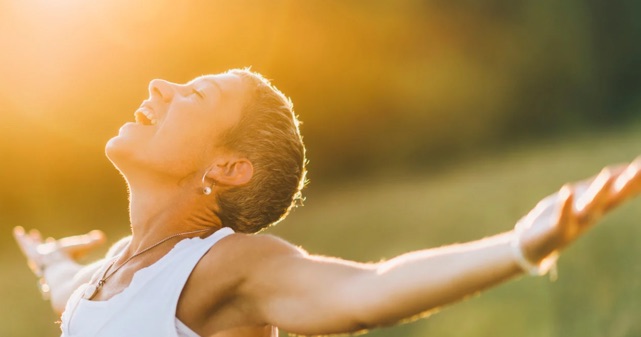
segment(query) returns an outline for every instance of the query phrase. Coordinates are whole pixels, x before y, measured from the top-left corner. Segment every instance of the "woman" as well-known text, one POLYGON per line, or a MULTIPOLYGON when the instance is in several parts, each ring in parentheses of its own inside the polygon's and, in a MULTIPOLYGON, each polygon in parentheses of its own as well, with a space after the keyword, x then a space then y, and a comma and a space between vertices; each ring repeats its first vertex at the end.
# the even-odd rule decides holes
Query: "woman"
POLYGON ((27 233, 16 227, 15 235, 32 268, 42 279, 43 290, 49 291, 54 309, 63 312, 61 328, 65 336, 277 336, 276 326, 296 334, 311 335, 353 332, 395 323, 452 302, 522 274, 542 275, 552 268, 559 251, 571 243, 605 213, 641 191, 641 158, 629 165, 604 169, 596 178, 566 186, 537 205, 528 215, 521 219, 514 230, 474 242, 413 252, 379 263, 360 263, 311 255, 275 236, 251 234, 281 220, 298 200, 305 180, 305 152, 290 101, 260 75, 246 70, 234 70, 221 74, 204 76, 182 85, 154 79, 149 86, 149 97, 135 113, 135 123, 126 123, 106 147, 107 156, 125 178, 130 192, 131 236, 118 242, 101 261, 85 266, 74 263, 74 257, 105 240, 100 232, 43 243, 37 231, 27 233))

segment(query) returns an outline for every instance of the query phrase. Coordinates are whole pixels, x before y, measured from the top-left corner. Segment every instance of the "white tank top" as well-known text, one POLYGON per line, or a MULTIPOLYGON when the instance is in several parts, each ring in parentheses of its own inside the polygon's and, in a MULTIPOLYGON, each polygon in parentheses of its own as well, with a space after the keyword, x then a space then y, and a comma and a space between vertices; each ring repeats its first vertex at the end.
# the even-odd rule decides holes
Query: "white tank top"
POLYGON ((89 301, 81 298, 87 284, 80 287, 74 292, 67 303, 61 319, 62 337, 197 337, 197 335, 176 318, 177 304, 183 288, 193 269, 206 252, 218 241, 234 232, 229 228, 223 228, 203 239, 198 237, 183 239, 174 246, 172 250, 155 263, 136 272, 129 286, 120 293, 105 301, 89 301))

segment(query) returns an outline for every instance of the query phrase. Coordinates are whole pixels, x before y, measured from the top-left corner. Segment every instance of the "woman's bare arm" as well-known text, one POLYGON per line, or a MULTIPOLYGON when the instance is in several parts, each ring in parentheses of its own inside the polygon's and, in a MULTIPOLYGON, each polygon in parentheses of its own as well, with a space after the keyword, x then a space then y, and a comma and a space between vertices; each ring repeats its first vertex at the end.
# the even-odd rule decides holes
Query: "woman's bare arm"
POLYGON ((366 329, 394 324, 406 319, 418 316, 502 282, 522 273, 512 255, 509 242, 511 233, 503 234, 469 243, 411 252, 380 263, 359 263, 335 258, 311 255, 277 238, 265 235, 248 238, 248 244, 255 253, 246 254, 245 259, 259 262, 251 265, 254 270, 239 289, 241 305, 256 308, 251 314, 256 323, 275 325, 291 333, 303 335, 321 335, 341 333, 351 333, 366 329))
POLYGON ((641 190, 641 160, 617 170, 606 169, 596 178, 585 184, 566 185, 561 191, 539 203, 521 222, 525 224, 519 232, 512 231, 478 241, 408 253, 384 262, 367 264, 309 255, 288 243, 271 236, 249 236, 239 237, 228 244, 238 251, 229 258, 242 258, 244 264, 234 263, 241 269, 242 281, 238 287, 238 302, 245 308, 253 308, 249 313, 256 323, 272 324, 296 334, 313 335, 351 332, 383 325, 389 325, 414 316, 423 314, 519 275, 524 271, 515 256, 513 243, 516 235, 520 237, 522 254, 533 264, 537 264, 575 240, 601 216, 626 199, 638 194, 641 190))
POLYGON ((92 276, 103 264, 105 260, 119 253, 128 244, 130 237, 123 238, 110 248, 105 258, 87 265, 79 264, 77 259, 105 242, 104 233, 97 231, 93 231, 85 235, 72 236, 56 240, 50 238, 43 241, 39 231, 32 230, 26 233, 22 227, 15 227, 14 236, 23 253, 27 257, 28 263, 34 273, 43 279, 53 310, 59 314, 63 311, 68 299, 76 288, 90 280, 92 276))

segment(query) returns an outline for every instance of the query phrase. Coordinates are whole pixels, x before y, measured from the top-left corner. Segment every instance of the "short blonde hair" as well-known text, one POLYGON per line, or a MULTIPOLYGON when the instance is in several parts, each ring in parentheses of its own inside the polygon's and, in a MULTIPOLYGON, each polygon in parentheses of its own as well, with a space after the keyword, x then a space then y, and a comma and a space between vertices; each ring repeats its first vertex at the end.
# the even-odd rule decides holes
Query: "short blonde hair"
POLYGON ((306 183, 306 166, 305 148, 299 128, 299 122, 293 110, 293 102, 261 75, 248 69, 233 69, 227 72, 241 77, 248 85, 249 92, 238 123, 224 134, 221 140, 221 145, 228 149, 245 156, 253 165, 254 173, 248 184, 223 191, 217 196, 218 208, 218 215, 224 227, 229 227, 238 232, 255 233, 284 219, 293 207, 301 203, 303 199, 301 192, 306 183))

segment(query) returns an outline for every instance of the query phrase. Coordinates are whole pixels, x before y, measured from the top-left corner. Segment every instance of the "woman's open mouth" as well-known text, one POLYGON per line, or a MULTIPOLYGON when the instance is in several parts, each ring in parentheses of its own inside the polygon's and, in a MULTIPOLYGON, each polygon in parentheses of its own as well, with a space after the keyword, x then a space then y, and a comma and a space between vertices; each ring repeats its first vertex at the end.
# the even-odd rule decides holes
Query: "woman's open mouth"
POLYGON ((152 125, 156 125, 158 121, 157 117, 153 114, 153 112, 148 109, 144 107, 142 107, 137 110, 134 112, 135 122, 138 124, 149 126, 152 125))

